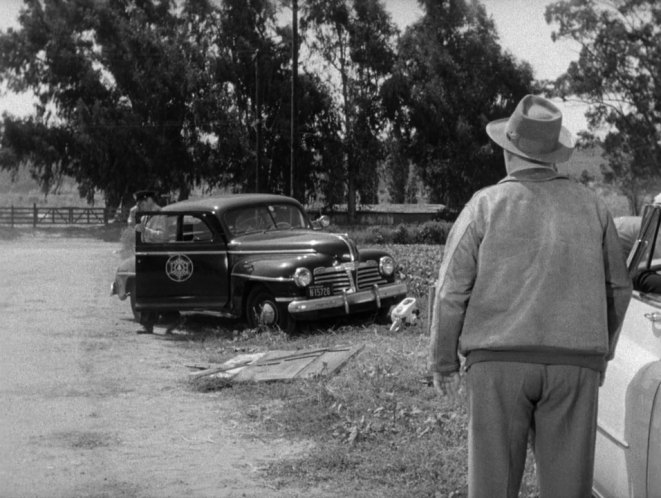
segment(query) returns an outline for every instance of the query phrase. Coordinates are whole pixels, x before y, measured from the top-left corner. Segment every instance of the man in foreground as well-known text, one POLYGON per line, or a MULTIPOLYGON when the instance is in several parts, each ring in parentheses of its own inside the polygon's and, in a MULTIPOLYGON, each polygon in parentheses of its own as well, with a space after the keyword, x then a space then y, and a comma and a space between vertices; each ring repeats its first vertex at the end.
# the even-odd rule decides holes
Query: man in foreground
POLYGON ((433 307, 429 364, 437 391, 443 395, 456 396, 459 387, 460 353, 465 359, 469 409, 469 446, 468 481, 469 497, 517 497, 524 469, 529 432, 533 445, 541 497, 583 498, 590 495, 593 472, 598 387, 603 379, 607 361, 613 357, 619 329, 631 296, 631 286, 615 226, 605 205, 593 192, 557 173, 555 163, 567 161, 573 152, 573 138, 562 125, 562 115, 552 102, 530 94, 522 99, 511 117, 488 123, 487 134, 503 149, 508 176, 495 185, 478 191, 460 213, 448 238, 436 288, 433 307))

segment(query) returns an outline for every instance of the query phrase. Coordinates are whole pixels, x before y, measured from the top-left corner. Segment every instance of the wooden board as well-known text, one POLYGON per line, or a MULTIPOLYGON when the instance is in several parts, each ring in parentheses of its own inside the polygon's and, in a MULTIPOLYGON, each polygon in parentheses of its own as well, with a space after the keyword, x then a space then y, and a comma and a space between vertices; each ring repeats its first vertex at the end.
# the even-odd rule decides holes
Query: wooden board
POLYGON ((192 374, 196 377, 219 375, 228 378, 232 382, 253 382, 283 380, 329 375, 335 372, 362 349, 363 345, 358 346, 340 346, 311 350, 284 351, 280 350, 270 351, 259 356, 248 362, 244 361, 248 355, 241 355, 230 360, 221 366, 192 374))

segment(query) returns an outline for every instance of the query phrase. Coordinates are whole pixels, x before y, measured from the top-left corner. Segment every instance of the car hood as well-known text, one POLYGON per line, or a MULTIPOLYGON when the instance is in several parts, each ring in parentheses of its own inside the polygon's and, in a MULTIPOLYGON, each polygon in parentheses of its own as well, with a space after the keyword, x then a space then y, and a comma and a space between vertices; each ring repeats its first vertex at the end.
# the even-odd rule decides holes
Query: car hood
POLYGON ((291 252, 298 253, 313 252, 326 254, 344 261, 358 260, 359 256, 356 244, 345 234, 333 234, 322 232, 306 230, 283 230, 256 233, 237 237, 230 244, 230 248, 235 251, 243 251, 252 253, 259 252, 279 252, 284 253, 291 252))

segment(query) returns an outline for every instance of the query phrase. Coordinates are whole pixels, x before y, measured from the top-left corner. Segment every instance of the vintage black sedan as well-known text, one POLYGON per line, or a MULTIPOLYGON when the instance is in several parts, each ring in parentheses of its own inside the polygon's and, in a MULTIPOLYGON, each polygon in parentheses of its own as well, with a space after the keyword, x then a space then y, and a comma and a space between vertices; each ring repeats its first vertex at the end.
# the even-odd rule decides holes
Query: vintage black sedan
POLYGON ((386 318, 391 307, 407 296, 407 284, 396 281, 396 264, 390 254, 378 249, 359 249, 347 235, 322 232, 325 218, 311 222, 301 204, 293 198, 267 194, 237 194, 173 203, 157 212, 137 213, 145 225, 144 232, 136 233, 135 256, 124 261, 118 269, 110 291, 122 300, 129 297, 136 319, 144 311, 167 312, 210 311, 232 318, 244 318, 250 327, 275 326, 290 332, 295 330, 298 322, 372 311, 386 318))

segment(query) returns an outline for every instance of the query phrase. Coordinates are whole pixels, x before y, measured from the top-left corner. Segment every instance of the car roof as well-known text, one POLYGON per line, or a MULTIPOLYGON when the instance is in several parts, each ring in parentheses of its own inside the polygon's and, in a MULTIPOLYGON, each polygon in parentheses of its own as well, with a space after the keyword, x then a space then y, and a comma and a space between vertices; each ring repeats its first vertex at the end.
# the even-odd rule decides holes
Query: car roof
POLYGON ((290 197, 273 194, 247 193, 249 194, 229 194, 219 195, 198 199, 194 199, 182 201, 167 205, 162 209, 165 211, 177 211, 181 210, 200 211, 212 211, 217 212, 239 207, 249 206, 264 203, 293 203, 300 206, 299 202, 295 199, 290 197))

